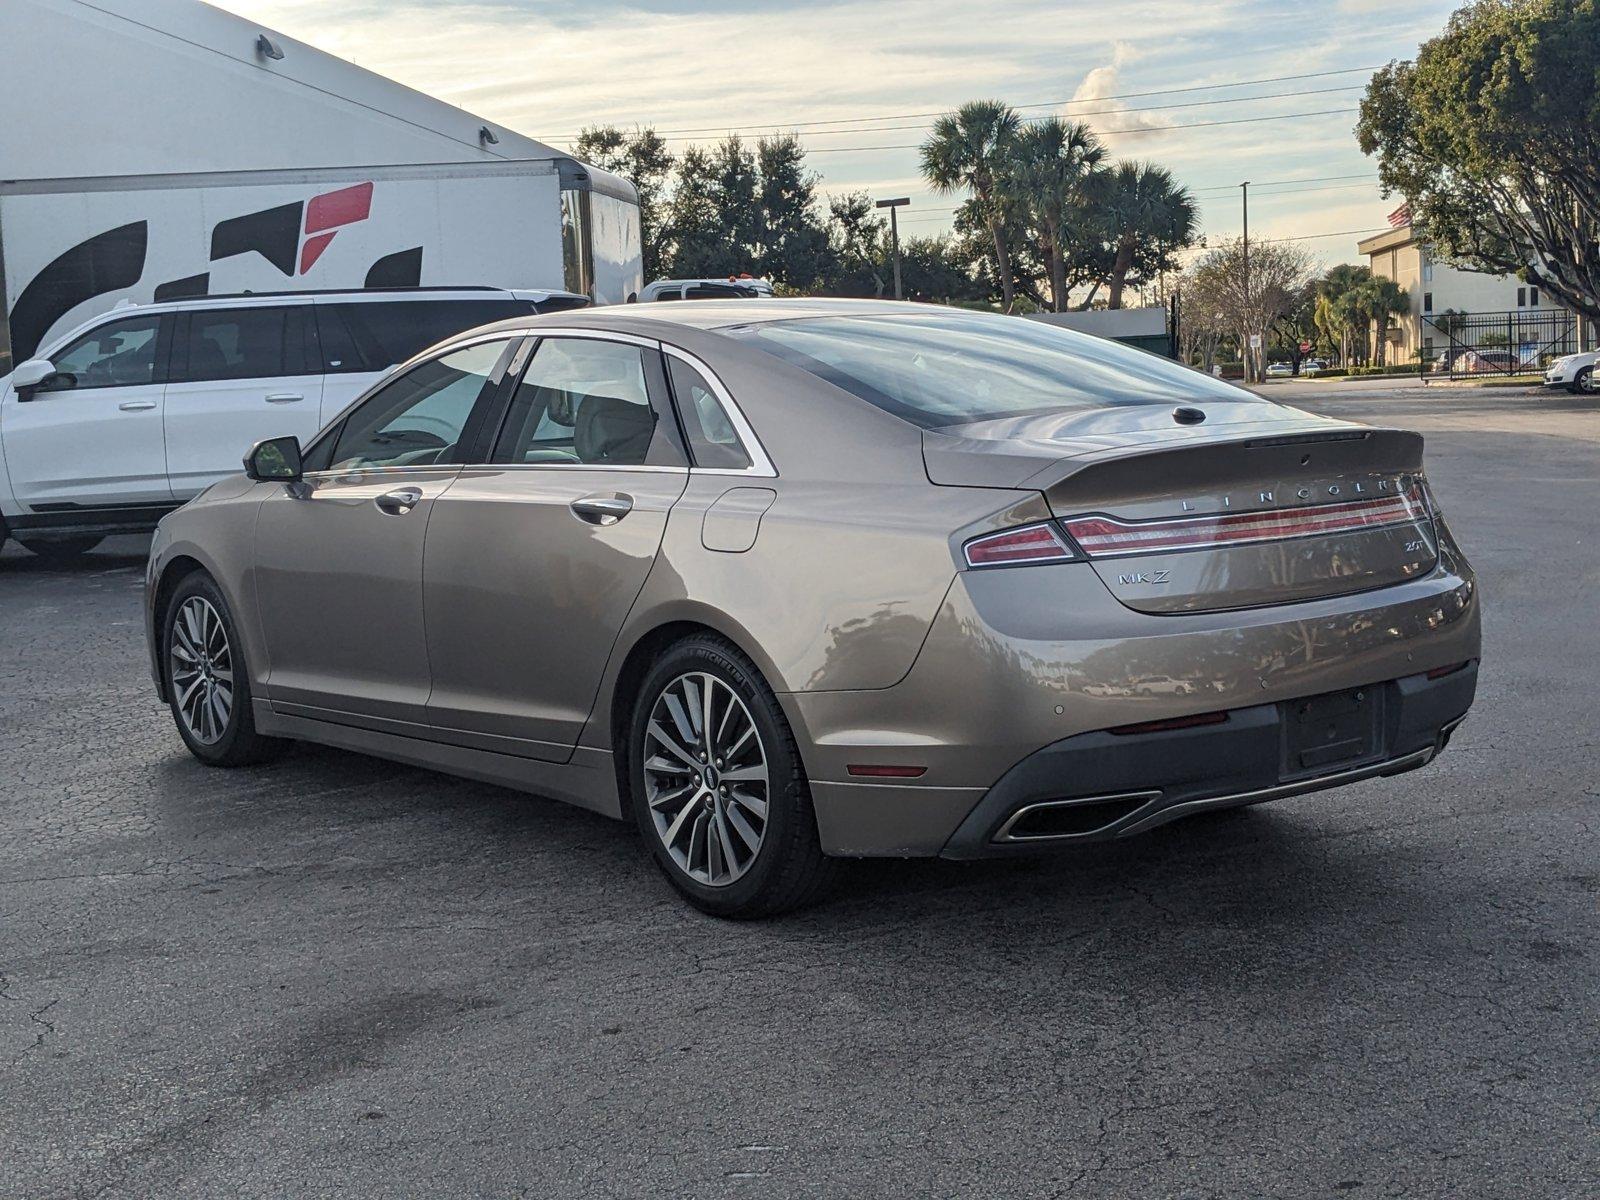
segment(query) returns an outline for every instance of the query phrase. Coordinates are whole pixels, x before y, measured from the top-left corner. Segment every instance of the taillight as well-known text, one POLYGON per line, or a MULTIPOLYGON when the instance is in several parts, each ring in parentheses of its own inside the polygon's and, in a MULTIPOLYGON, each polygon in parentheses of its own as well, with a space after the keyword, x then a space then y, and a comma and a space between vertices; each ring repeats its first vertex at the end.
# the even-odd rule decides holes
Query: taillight
POLYGON ((973 568, 1068 561, 1077 556, 1051 523, 1042 523, 981 536, 964 544, 964 554, 967 564, 973 568))
POLYGON ((1251 513, 1229 513, 1135 522, 1099 515, 1069 518, 1062 523, 1088 557, 1111 557, 1202 549, 1220 545, 1262 542, 1415 523, 1428 517, 1421 489, 1414 485, 1407 493, 1347 502, 1304 506, 1251 513))

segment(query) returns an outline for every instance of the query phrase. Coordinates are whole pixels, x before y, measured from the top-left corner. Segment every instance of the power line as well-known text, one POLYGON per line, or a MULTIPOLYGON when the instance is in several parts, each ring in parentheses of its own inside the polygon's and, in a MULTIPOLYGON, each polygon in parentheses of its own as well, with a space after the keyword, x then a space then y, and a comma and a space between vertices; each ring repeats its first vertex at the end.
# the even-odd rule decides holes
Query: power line
MULTIPOLYGON (((1122 135, 1162 133, 1193 129, 1250 123, 1257 123, 1358 112, 1358 108, 1339 108, 1325 110, 1249 118, 1239 118, 1205 122, 1195 122, 1161 126, 1102 130, 1097 131, 1103 135, 1122 135)), ((878 152, 894 150, 921 149, 921 143, 907 143, 870 146, 807 148, 808 155, 856 152, 878 152)))
MULTIPOLYGON (((1368 181, 1378 179, 1377 173, 1371 172, 1336 176, 1264 181, 1255 187, 1279 189, 1259 193, 1264 197, 1336 190, 1362 186, 1362 183, 1335 183, 1331 186, 1314 186, 1308 187, 1283 185, 1323 184, 1327 181, 1351 180, 1368 181)), ((962 205, 919 205, 916 214, 902 220, 923 219, 925 214, 955 213, 962 205)), ((1219 185, 1221 186, 1188 189, 1192 195, 1223 192, 1231 193, 1237 189, 1237 185, 1219 185)))
MULTIPOLYGON (((1359 73, 1368 73, 1381 69, 1381 65, 1267 77, 1257 79, 1149 90, 1079 100, 1073 99, 1033 102, 1011 106, 1017 109, 1052 107, 1188 93, 1330 77, 1359 73)), ((845 123, 922 119, 947 115, 956 110, 944 109, 939 111, 888 114, 854 118, 843 117, 795 122, 771 122, 770 125, 787 129, 796 129, 845 123)), ((735 128, 717 126, 657 130, 658 135, 679 134, 748 132, 753 127, 735 128)), ((568 134, 548 139, 554 141, 570 141, 580 135, 568 134)))
MULTIPOLYGON (((1169 104, 1107 108, 1064 114, 1071 119, 1101 115, 1122 115, 1127 113, 1148 112, 1245 103, 1359 90, 1365 85, 1346 85, 1332 88, 1307 89, 1250 96, 1193 101, 1169 104)), ((809 129, 804 137, 926 129, 930 126, 925 123, 903 125, 883 125, 863 128, 809 129)), ((764 131, 744 131, 744 136, 780 136, 791 131, 791 127, 773 126, 764 131)), ((688 142, 704 140, 691 136, 662 137, 666 142, 688 142)), ((1054 115, 1021 118, 1024 123, 1037 123, 1052 119, 1054 115)))

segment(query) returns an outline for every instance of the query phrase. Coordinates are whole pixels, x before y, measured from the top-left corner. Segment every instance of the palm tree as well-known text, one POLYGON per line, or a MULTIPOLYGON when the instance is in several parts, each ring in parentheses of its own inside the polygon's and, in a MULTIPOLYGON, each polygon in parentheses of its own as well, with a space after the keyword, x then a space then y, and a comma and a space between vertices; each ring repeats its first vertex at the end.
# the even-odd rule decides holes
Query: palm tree
POLYGON ((935 122, 930 135, 921 148, 922 172, 936 192, 949 193, 965 188, 970 189, 992 237, 1005 310, 1010 312, 1014 298, 1011 264, 1003 228, 999 183, 1020 121, 1015 111, 1001 101, 983 100, 965 103, 953 114, 942 116, 935 122))
POLYGON ((1050 259, 1052 300, 1055 312, 1065 311, 1067 295, 1063 241, 1068 218, 1083 202, 1085 183, 1105 158, 1105 150, 1088 124, 1051 117, 1025 127, 1013 139, 1010 158, 1001 185, 1010 200, 1026 211, 1042 237, 1050 259))
POLYGON ((1388 328, 1393 317, 1407 314, 1410 309, 1409 291, 1388 278, 1375 276, 1359 288, 1361 307, 1372 326, 1374 342, 1372 361, 1374 366, 1385 366, 1388 328))
POLYGON ((1108 308, 1120 309, 1127 280, 1140 257, 1159 257, 1193 242, 1197 223, 1197 208, 1190 193, 1176 182, 1169 170, 1151 163, 1124 162, 1098 176, 1094 196, 1104 211, 1115 253, 1108 283, 1108 308))

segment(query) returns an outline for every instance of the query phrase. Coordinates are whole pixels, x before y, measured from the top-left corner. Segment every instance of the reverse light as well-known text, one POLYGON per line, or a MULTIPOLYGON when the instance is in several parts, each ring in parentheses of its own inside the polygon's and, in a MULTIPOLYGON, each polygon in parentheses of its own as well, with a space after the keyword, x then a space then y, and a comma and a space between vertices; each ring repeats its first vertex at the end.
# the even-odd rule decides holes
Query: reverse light
POLYGON ((1405 493, 1339 503, 1310 505, 1259 512, 1210 514, 1192 517, 1133 522, 1102 515, 1071 518, 1062 523, 1089 558, 1204 549, 1220 545, 1271 541, 1413 523, 1426 519, 1429 514, 1421 490, 1415 485, 1405 493))
POLYGON ((1040 523, 975 538, 964 545, 963 551, 968 566, 976 568, 1068 561, 1077 556, 1051 523, 1040 523))

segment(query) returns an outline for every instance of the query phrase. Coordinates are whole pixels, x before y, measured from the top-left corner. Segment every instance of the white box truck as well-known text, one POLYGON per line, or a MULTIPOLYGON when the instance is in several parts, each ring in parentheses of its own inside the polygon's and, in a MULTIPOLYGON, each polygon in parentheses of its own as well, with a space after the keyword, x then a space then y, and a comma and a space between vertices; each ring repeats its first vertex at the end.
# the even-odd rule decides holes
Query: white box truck
POLYGON ((637 196, 628 182, 563 157, 551 159, 63 179, 0 181, 0 265, 3 269, 5 322, 0 327, 0 352, 21 363, 55 335, 119 304, 252 292, 432 286, 563 290, 587 295, 596 303, 624 302, 643 286, 637 196))

